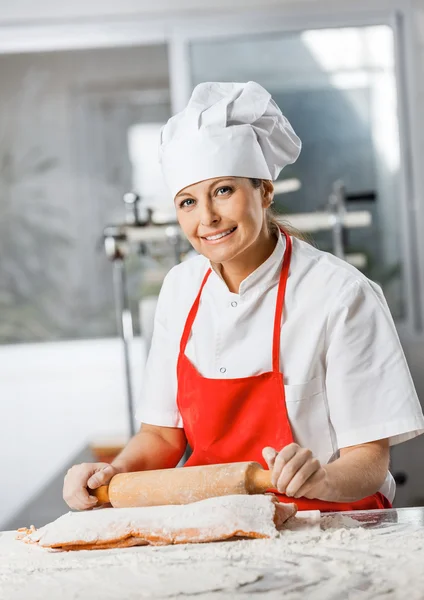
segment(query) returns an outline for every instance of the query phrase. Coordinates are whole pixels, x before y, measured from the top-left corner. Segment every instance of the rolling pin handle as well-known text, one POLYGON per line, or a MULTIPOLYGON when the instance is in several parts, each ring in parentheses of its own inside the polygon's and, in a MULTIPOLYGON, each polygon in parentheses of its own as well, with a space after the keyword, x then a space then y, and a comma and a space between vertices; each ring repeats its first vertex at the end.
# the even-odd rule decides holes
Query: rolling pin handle
POLYGON ((87 488, 90 495, 96 497, 98 501, 99 504, 106 504, 110 502, 109 495, 109 487, 108 485, 104 485, 94 489, 87 488))
POLYGON ((272 472, 268 470, 263 469, 259 463, 252 463, 252 464, 247 474, 247 490, 249 494, 254 494, 263 493, 273 488, 271 478, 272 472))

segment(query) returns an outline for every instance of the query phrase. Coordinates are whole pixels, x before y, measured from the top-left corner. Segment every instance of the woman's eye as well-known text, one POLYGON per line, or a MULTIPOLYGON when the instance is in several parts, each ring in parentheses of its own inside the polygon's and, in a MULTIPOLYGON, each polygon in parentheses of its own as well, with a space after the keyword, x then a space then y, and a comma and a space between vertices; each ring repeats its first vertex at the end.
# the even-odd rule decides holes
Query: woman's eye
POLYGON ((216 195, 223 195, 231 192, 232 190, 232 188, 228 186, 224 186, 219 188, 216 190, 216 195))
POLYGON ((183 200, 180 204, 180 208, 183 208, 191 206, 194 202, 194 200, 192 199, 185 199, 187 200, 183 200))

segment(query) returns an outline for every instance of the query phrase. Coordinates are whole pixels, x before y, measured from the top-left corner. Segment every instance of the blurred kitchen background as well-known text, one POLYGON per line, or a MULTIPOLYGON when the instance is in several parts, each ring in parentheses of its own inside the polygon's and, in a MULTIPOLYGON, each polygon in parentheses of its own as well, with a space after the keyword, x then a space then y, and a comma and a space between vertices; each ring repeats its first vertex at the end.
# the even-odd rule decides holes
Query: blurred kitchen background
MULTIPOLYGON (((299 162, 284 169, 276 186, 276 208, 320 247, 346 259, 382 285, 394 317, 420 398, 424 403, 424 162, 424 3, 420 0, 340 0, 330 3, 313 0, 155 0, 111 0, 65 3, 0 0, 0 454, 1 458, 0 529, 47 522, 67 510, 60 496, 64 473, 73 463, 111 458, 137 425, 129 417, 129 407, 138 401, 144 363, 150 339, 156 298, 165 272, 190 252, 175 223, 173 207, 157 167, 157 142, 160 128, 173 113, 183 108, 195 84, 205 80, 258 81, 269 90, 304 142, 299 162)), ((424 505, 424 441, 424 436, 392 450, 392 470, 398 482, 397 506, 424 505)))

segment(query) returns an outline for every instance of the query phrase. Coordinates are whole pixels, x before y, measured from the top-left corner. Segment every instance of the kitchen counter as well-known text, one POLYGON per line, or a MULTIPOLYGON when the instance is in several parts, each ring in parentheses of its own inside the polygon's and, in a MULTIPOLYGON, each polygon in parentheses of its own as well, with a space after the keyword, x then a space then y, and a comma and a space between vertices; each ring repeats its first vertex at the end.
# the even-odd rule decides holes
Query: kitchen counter
POLYGON ((291 600, 310 599, 317 600, 374 599, 378 598, 424 600, 424 507, 322 515, 320 523, 293 521, 276 540, 243 540, 209 544, 160 547, 144 547, 100 551, 52 552, 16 541, 14 532, 0 533, 0 600, 96 600, 193 597, 205 599, 262 598, 291 600))

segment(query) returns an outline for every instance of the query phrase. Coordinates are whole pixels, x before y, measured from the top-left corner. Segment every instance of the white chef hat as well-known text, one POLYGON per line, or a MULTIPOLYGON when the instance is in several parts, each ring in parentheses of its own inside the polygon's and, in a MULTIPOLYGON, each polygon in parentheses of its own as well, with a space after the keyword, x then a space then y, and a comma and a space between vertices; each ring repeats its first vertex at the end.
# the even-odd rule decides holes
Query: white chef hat
POLYGON ((190 185, 207 179, 226 176, 233 176, 275 180, 286 165, 294 163, 300 154, 301 142, 279 108, 265 89, 257 83, 251 81, 246 83, 233 83, 205 82, 196 86, 186 108, 171 118, 163 128, 161 134, 159 156, 164 176, 173 197, 184 188, 190 185))

